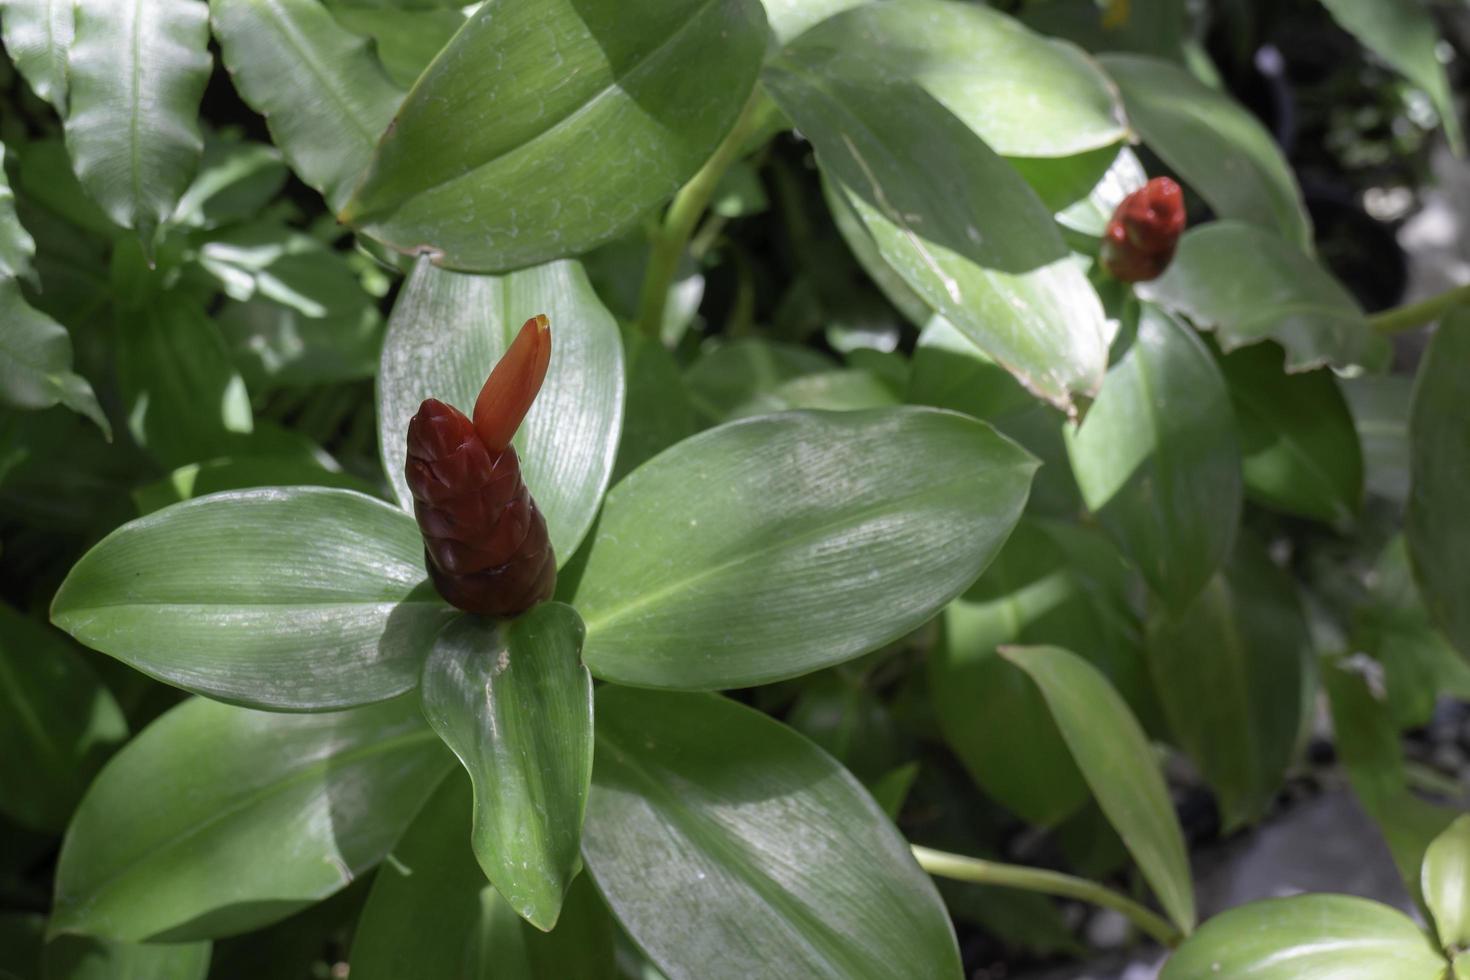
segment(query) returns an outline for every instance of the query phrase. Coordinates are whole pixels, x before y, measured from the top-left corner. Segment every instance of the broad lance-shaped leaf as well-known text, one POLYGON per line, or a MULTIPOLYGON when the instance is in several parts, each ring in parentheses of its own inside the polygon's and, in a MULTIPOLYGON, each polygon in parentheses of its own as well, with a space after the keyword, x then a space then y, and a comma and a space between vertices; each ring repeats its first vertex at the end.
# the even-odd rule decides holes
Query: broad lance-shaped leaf
POLYGON ((287 715, 243 709, 203 699, 189 699, 154 722, 113 759, 93 783, 72 820, 59 858, 51 930, 131 941, 181 942, 249 931, 282 918, 340 890, 382 858, 453 763, 411 697, 345 712, 287 715))
POLYGON ((962 967, 948 915, 929 877, 920 870, 892 823, 852 775, 809 741, 764 714, 716 695, 661 692, 605 685, 597 696, 597 752, 583 845, 587 867, 619 922, 670 980, 788 976, 888 980, 894 977, 959 978, 962 967))
POLYGON ((199 107, 213 62, 208 52, 208 6, 200 0, 77 0, 75 34, 69 57, 70 94, 65 129, 67 147, 82 186, 116 224, 135 230, 148 251, 157 228, 168 220, 197 169, 204 144, 198 125, 199 107))
POLYGON ((1098 389, 1106 364, 1105 323, 1099 298, 1067 251, 1050 212, 1015 170, 947 108, 915 83, 874 72, 804 39, 766 66, 764 82, 772 96, 814 146, 825 178, 847 201, 871 235, 878 254, 916 293, 1039 396, 1067 410, 1078 395, 1090 398, 1098 389))
POLYGON ((400 252, 426 255, 447 268, 499 273, 587 251, 623 232, 670 196, 702 165, 736 120, 758 73, 768 34, 759 0, 628 0, 615 4, 554 0, 533 4, 507 0, 485 2, 418 79, 380 144, 367 174, 341 212, 341 219, 400 252))
POLYGON ((450 3, 440 5, 449 9, 415 9, 412 5, 392 4, 366 7, 340 2, 328 2, 333 18, 349 30, 372 41, 376 57, 396 85, 408 89, 465 22, 465 14, 450 3))
POLYGON ((1019 518, 1036 464, 1028 454, 983 423, 952 413, 912 407, 836 413, 794 412, 727 423, 678 444, 637 469, 609 493, 574 601, 587 626, 586 663, 596 677, 639 686, 694 689, 741 687, 801 675, 875 650, 927 621, 983 571, 1019 518))
POLYGON ((572 883, 555 930, 544 934, 522 919, 486 879, 470 849, 472 797, 469 779, 456 772, 445 779, 419 812, 378 871, 354 932, 350 961, 354 980, 404 980, 411 977, 489 980, 613 980, 616 976, 612 921, 586 873, 572 883))
POLYGON ((1202 83, 1184 68, 1160 59, 1140 55, 1108 54, 1098 60, 1120 89, 1129 121, 1150 148, 1222 217, 1240 220, 1274 232, 1300 249, 1311 249, 1312 229, 1293 171, 1268 131, 1243 107, 1227 95, 1202 83))
POLYGON ((221 700, 284 711, 327 709, 384 700, 412 689, 434 636, 453 614, 426 582, 421 536, 413 520, 396 507, 353 492, 324 488, 293 487, 226 492, 169 507, 116 529, 78 561, 54 597, 51 620, 79 640, 165 682, 221 700))
POLYGON ((61 113, 66 109, 68 52, 74 36, 74 8, 77 0, 0 0, 0 37, 12 62, 36 94, 50 103, 61 113))
POLYGON ((1141 727, 1102 673, 1077 655, 1057 647, 1005 647, 1000 653, 1035 680, 1076 762, 1108 820, 1118 832, 1170 918, 1186 933, 1193 929, 1196 916, 1189 865, 1183 837, 1163 779, 1141 727))
POLYGON ((1101 393, 1080 427, 1068 429, 1067 448, 1073 471, 1087 505, 1141 571, 1151 588, 1173 607, 1183 606, 1199 592, 1228 555, 1239 518, 1242 494, 1239 456, 1227 392, 1218 368, 1200 340, 1188 328, 1156 308, 1145 306, 1140 313, 1135 336, 1110 368, 1101 393))
POLYGON ((593 762, 592 681, 580 658, 584 628, 574 609, 559 603, 543 603, 505 624, 477 616, 461 616, 442 631, 424 665, 420 694, 424 714, 470 775, 474 790, 473 851, 483 871, 516 912, 541 929, 550 930, 557 922, 564 895, 579 867, 578 846, 593 762))
POLYGON ((1422 870, 1422 889, 1425 902, 1433 916, 1441 946, 1447 950, 1456 949, 1465 950, 1470 944, 1470 814, 1456 819, 1427 849, 1422 870))
POLYGON ((1254 902, 1224 912, 1208 921, 1170 956, 1160 975, 1160 980, 1219 980, 1236 977, 1258 980, 1442 980, 1447 966, 1412 920, 1394 908, 1362 898, 1330 894, 1307 894, 1254 902))
POLYGON ((469 412, 490 371, 528 317, 545 313, 552 326, 551 362, 540 393, 514 440, 526 484, 545 518, 557 560, 564 564, 575 552, 597 512, 615 460, 624 407, 624 369, 619 329, 592 289, 579 262, 555 262, 500 277, 463 275, 442 270, 421 258, 397 299, 383 347, 378 380, 379 442, 388 479, 405 510, 413 507, 404 474, 408 422, 425 398, 435 398, 469 412))
POLYGON ((1227 565, 1192 603, 1176 614, 1159 613, 1149 625, 1148 655, 1157 693, 1175 741, 1184 749, 1219 795, 1223 821, 1227 832, 1258 818, 1279 789, 1301 728, 1305 686, 1312 659, 1311 637, 1291 578, 1273 564, 1261 545, 1248 537, 1240 538, 1227 565))
POLYGON ((1322 267, 1280 236, 1236 221, 1211 222, 1184 233, 1173 261, 1160 279, 1138 286, 1140 296, 1189 318, 1202 328, 1213 329, 1225 352, 1270 339, 1286 348, 1285 370, 1292 373, 1326 365, 1340 368, 1385 366, 1390 351, 1385 337, 1374 333, 1352 295, 1322 267))
POLYGON ((131 943, 100 939, 88 936, 60 936, 47 943, 44 952, 44 977, 70 980, 206 980, 212 956, 212 944, 208 942, 182 943, 131 943))
POLYGON ((367 167, 378 140, 388 126, 403 94, 392 82, 369 50, 369 42, 340 26, 318 0, 210 0, 211 15, 222 58, 243 100, 266 118, 273 140, 301 180, 322 193, 333 210, 341 206, 367 167))
POLYGON ((1470 485, 1470 401, 1465 397, 1464 368, 1470 361, 1470 307, 1461 307, 1444 318, 1421 362, 1414 388, 1410 425, 1411 486, 1406 519, 1406 536, 1413 565, 1429 612, 1461 654, 1470 659, 1470 524, 1465 521, 1465 488, 1470 485))

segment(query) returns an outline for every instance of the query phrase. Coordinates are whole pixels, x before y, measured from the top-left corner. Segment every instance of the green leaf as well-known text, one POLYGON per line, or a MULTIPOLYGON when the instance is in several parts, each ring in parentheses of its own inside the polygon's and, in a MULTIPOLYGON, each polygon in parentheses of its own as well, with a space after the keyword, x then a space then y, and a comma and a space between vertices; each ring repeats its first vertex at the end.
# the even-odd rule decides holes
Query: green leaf
POLYGON ((318 0, 211 0, 211 15, 222 58, 243 100, 266 118, 273 141, 301 180, 322 193, 333 210, 341 206, 366 168, 380 136, 387 129, 402 96, 368 49, 368 43, 337 24, 318 0))
POLYGON ((825 175, 822 179, 823 196, 835 225, 860 266, 887 300, 913 324, 921 327, 933 317, 929 305, 883 257, 876 242, 844 193, 825 175))
POLYGON ((354 980, 389 980, 451 978, 463 980, 614 980, 613 923, 585 874, 572 884, 556 930, 546 935, 528 925, 485 879, 469 848, 471 800, 470 783, 457 772, 444 781, 416 817, 376 874, 368 901, 357 924, 350 960, 354 980))
POLYGON ((384 344, 378 383, 379 438, 386 473, 402 506, 413 509, 404 474, 408 422, 423 400, 434 396, 468 413, 490 371, 528 317, 543 313, 551 319, 552 355, 543 388, 515 439, 524 479, 545 519, 559 564, 571 557, 594 518, 612 471, 623 414, 624 367, 617 325, 600 303, 578 262, 556 262, 500 277, 462 275, 441 270, 421 259, 398 296, 384 344))
POLYGON ((177 466, 211 458, 225 452, 230 433, 249 433, 253 427, 252 409, 244 382, 232 364, 218 330, 198 301, 182 290, 167 290, 147 298, 140 309, 117 309, 117 373, 130 430, 137 441, 165 466, 177 466))
POLYGON ((46 980, 133 980, 206 980, 211 960, 212 944, 208 942, 173 944, 145 944, 113 941, 82 936, 62 936, 48 943, 44 955, 46 980))
POLYGON ((785 44, 832 15, 864 3, 869 0, 762 0, 770 27, 779 44, 785 44))
POLYGON ((784 382, 750 400, 730 413, 732 419, 800 409, 844 411, 891 407, 900 404, 900 398, 887 383, 868 370, 849 368, 807 374, 784 382))
POLYGON ((1353 34, 1367 47, 1429 95, 1452 146, 1457 154, 1465 153, 1464 139, 1446 71, 1439 58, 1437 48, 1442 42, 1431 10, 1419 0, 1323 0, 1324 5, 1341 26, 1353 34))
POLYGON ((1152 589, 1172 607, 1179 608, 1195 597, 1229 554, 1241 508, 1240 462, 1226 388, 1217 366, 1202 342, 1189 329, 1155 307, 1142 308, 1135 336, 1110 368, 1101 393, 1081 426, 1067 430, 1067 447, 1071 465, 1086 504, 1140 570, 1152 589))
POLYGON ((1470 357, 1470 307, 1462 307, 1443 318, 1421 362, 1414 387, 1410 423, 1411 488, 1405 521, 1405 531, 1411 560, 1429 613, 1461 654, 1470 659, 1470 604, 1464 600, 1470 591, 1470 524, 1464 520, 1465 488, 1470 480, 1470 404, 1463 389, 1464 367, 1470 357))
POLYGON ((611 479, 615 483, 660 452, 693 434, 697 427, 693 402, 677 363, 660 341, 634 331, 623 336, 626 379, 625 409, 616 461, 611 479))
POLYGON ((859 5, 822 22, 788 49, 798 57, 820 50, 832 54, 823 72, 876 72, 914 82, 962 121, 995 152, 1007 157, 1067 157, 1121 142, 1127 134, 1115 89, 1094 61, 1070 44, 1047 40, 998 10, 946 0, 895 0, 859 5))
POLYGON ((34 240, 20 221, 15 209, 15 196, 5 171, 6 151, 4 145, 0 143, 0 278, 30 278, 33 274, 31 266, 36 250, 34 240))
POLYGON ((879 255, 928 304, 1019 379, 1030 391, 1067 411, 1076 395, 1092 397, 1101 381, 1106 361, 1103 312, 1098 298, 1067 250, 1048 210, 1015 171, 943 105, 916 84, 874 72, 804 38, 766 66, 764 80, 772 96, 814 146, 825 178, 855 211, 873 239, 879 255))
POLYGON ((696 409, 708 423, 725 422, 738 408, 791 379, 838 367, 830 357, 812 349, 782 342, 751 337, 731 340, 706 350, 685 373, 685 380, 696 409))
POLYGON ((342 220, 402 253, 431 256, 435 263, 450 268, 501 273, 586 251, 626 230, 668 198, 700 167, 735 121, 752 88, 768 35, 758 0, 630 0, 614 5, 554 0, 532 5, 506 0, 492 0, 482 5, 420 77, 376 150, 370 169, 340 213, 342 220))
POLYGON ((74 0, 0 0, 0 37, 12 62, 36 94, 50 103, 61 113, 66 107, 68 54, 74 35, 74 0))
POLYGON ((1077 764, 1107 818, 1116 829, 1170 918, 1187 934, 1197 921, 1190 872, 1183 837, 1162 776, 1144 734, 1125 703, 1100 671, 1075 654, 1057 647, 1002 647, 1000 653, 1031 676, 1039 688, 1077 764))
POLYGON ((0 603, 0 694, 7 706, 0 714, 0 742, 6 749, 0 756, 0 811, 23 825, 42 830, 61 831, 85 788, 106 757, 127 737, 128 726, 115 700, 82 657, 60 635, 0 603))
POLYGON ((197 124, 199 107, 213 63, 208 50, 208 6, 198 0, 76 0, 75 36, 68 56, 69 108, 65 120, 66 144, 81 183, 114 223, 135 230, 149 252, 157 228, 168 221, 198 168, 204 143, 197 124))
POLYGON ((762 713, 717 696, 603 687, 597 698, 597 753, 583 849, 589 870, 618 920, 670 980, 783 976, 860 978, 961 977, 961 966, 952 928, 938 894, 889 820, 851 775, 805 739, 762 713))
MULTIPOLYGON (((973 587, 946 609, 942 638, 929 657, 929 689, 945 739, 984 792, 1033 825, 1055 825, 1088 800, 1088 789, 1038 689, 1026 674, 997 654, 1000 645, 1051 643, 1081 650, 1122 689, 1138 697, 1148 684, 1140 630, 1127 606, 1128 575, 1115 551, 1110 564, 1080 561, 1065 545, 1076 542, 1062 535, 1071 529, 1023 519, 993 564, 973 587)), ((1071 531, 1073 535, 1090 536, 1096 532, 1071 531)))
POLYGON ((1470 814, 1456 819, 1427 849, 1422 870, 1422 886, 1425 902, 1433 916, 1441 945, 1447 950, 1470 948, 1470 814))
POLYGON ((1245 108, 1225 94, 1204 84, 1182 67, 1157 58, 1127 54, 1109 54, 1098 60, 1120 89, 1129 120, 1147 146, 1200 195, 1221 218, 1236 219, 1273 232, 1304 251, 1312 248, 1312 228, 1293 172, 1269 132, 1245 108))
POLYGON ((394 83, 406 89, 412 86, 421 74, 465 22, 465 15, 458 9, 429 10, 363 9, 343 4, 339 1, 329 3, 334 19, 345 28, 372 41, 379 60, 394 83))
POLYGON ((1440 980, 1446 966, 1411 919, 1389 906, 1357 897, 1328 894, 1309 894, 1254 902, 1224 912, 1208 921, 1168 959, 1159 980, 1218 980, 1225 977, 1247 977, 1257 980, 1440 980))
POLYGON ((0 969, 0 978, 7 980, 42 980, 42 958, 45 939, 46 918, 43 914, 8 911, 0 914, 0 948, 6 951, 7 961, 0 969))
POLYGON ((1018 15, 1029 26, 1044 33, 1066 38, 1094 52, 1113 51, 1132 51, 1177 60, 1182 58, 1182 44, 1191 32, 1192 10, 1177 0, 1114 0, 1100 4, 1095 0, 1050 0, 1044 3, 1027 3, 1018 15))
POLYGON ((452 613, 425 582, 421 536, 413 520, 391 505, 348 491, 298 487, 227 492, 173 506, 120 527, 81 558, 59 589, 52 607, 52 620, 76 638, 162 681, 226 701, 286 711, 334 708, 387 699, 413 688, 433 637, 452 613))
POLYGON ((912 360, 912 371, 907 397, 908 402, 955 410, 985 420, 992 420, 1030 407, 1034 402, 1012 377, 943 317, 933 316, 922 329, 912 360))
POLYGON ((1102 238, 1109 221, 1124 198, 1145 186, 1148 176, 1136 154, 1130 148, 1124 147, 1117 151, 1105 172, 1084 197, 1071 203, 1057 215, 1057 220, 1066 229, 1095 238, 1102 238))
POLYGON ((1221 347, 1227 352, 1271 338, 1286 348, 1285 371, 1297 372, 1325 365, 1341 368, 1385 365, 1389 348, 1386 339, 1372 331, 1352 295, 1317 263, 1277 236, 1237 221, 1212 222, 1186 232, 1170 265, 1162 277, 1138 288, 1141 296, 1188 317, 1203 328, 1214 328, 1221 347))
POLYGON ((150 514, 170 505, 223 491, 263 487, 323 486, 351 490, 370 495, 376 491, 366 481, 347 473, 324 467, 321 462, 306 455, 270 455, 227 457, 180 467, 161 479, 134 489, 132 495, 140 516, 150 514))
POLYGON ((89 418, 110 438, 111 427, 86 379, 72 371, 72 343, 66 328, 28 304, 16 279, 0 277, 0 403, 14 408, 29 409, 47 408, 59 403, 89 418))
POLYGON ((1402 375, 1364 375, 1340 381, 1340 386, 1351 410, 1362 449, 1366 474, 1365 483, 1368 492, 1402 506, 1407 501, 1409 490, 1410 460, 1408 432, 1413 379, 1402 375))
POLYGON ((185 941, 243 932, 276 921, 341 889, 382 858, 453 763, 419 713, 416 699, 406 698, 353 711, 295 715, 253 711, 194 698, 166 713, 126 746, 95 780, 72 821, 59 858, 51 932, 86 934, 129 941, 185 941))
POLYGON ((1219 796, 1222 819, 1226 833, 1260 817, 1281 785, 1302 724, 1303 692, 1312 657, 1311 638, 1291 577, 1275 566, 1259 544, 1244 536, 1237 543, 1229 564, 1191 604, 1176 614, 1160 613, 1149 624, 1148 649, 1157 693, 1173 735, 1219 796))
POLYGON ((803 674, 870 652, 918 627, 975 580, 1006 539, 1024 504, 1035 463, 1026 453, 979 421, 920 407, 843 413, 792 413, 733 422, 685 440, 635 471, 609 493, 575 601, 588 629, 585 660, 596 677, 639 686, 706 689, 754 685, 803 674), (907 464, 892 465, 900 448, 907 464))
POLYGON ((200 170, 180 200, 172 220, 175 224, 188 227, 215 228, 235 222, 255 219, 286 184, 287 170, 279 151, 271 145, 240 140, 231 136, 206 132, 200 170))
POLYGON ((1363 459, 1352 415, 1332 373, 1322 370, 1286 375, 1282 365, 1282 351, 1276 344, 1264 343, 1241 348, 1218 359, 1235 409, 1236 425, 1241 444, 1244 481, 1247 496, 1260 503, 1290 513, 1341 526, 1350 523, 1361 506, 1363 494, 1363 459))
POLYGON ((462 616, 444 629, 424 665, 420 694, 425 717, 469 773, 474 789, 473 851, 483 871, 516 912, 547 932, 557 923, 565 893, 579 867, 578 849, 592 767, 593 744, 592 681, 580 658, 584 629, 575 611, 559 603, 543 603, 505 625, 480 617, 462 616))

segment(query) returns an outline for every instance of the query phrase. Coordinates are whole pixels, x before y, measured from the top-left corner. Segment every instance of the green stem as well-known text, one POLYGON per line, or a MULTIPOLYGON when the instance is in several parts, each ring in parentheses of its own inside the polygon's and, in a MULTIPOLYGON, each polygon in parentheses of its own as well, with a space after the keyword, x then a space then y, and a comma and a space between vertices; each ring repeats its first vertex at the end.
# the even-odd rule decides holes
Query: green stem
POLYGON ((1417 328, 1437 320, 1446 312, 1457 305, 1470 302, 1470 283, 1448 290, 1418 303, 1394 308, 1370 317, 1369 321, 1374 330, 1383 334, 1392 334, 1417 328))
POLYGON ((1183 936, 1172 924, 1144 906, 1093 881, 1054 871, 977 859, 914 845, 911 849, 920 866, 931 875, 972 883, 1014 888, 1045 894, 1081 900, 1121 913, 1141 930, 1169 948, 1177 946, 1183 936))
POLYGON ((639 327, 645 335, 655 339, 659 337, 668 293, 684 250, 724 173, 739 157, 748 139, 765 117, 764 94, 758 87, 750 96, 735 124, 699 171, 679 190, 670 206, 662 226, 653 234, 650 254, 640 297, 639 327))

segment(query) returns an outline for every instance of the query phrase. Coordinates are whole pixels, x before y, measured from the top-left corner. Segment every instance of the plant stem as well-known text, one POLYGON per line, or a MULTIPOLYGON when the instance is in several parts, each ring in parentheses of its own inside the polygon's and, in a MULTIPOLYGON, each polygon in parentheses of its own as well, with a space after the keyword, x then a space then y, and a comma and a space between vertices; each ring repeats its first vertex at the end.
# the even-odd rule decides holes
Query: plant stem
POLYGON ((1470 283, 1448 290, 1418 303, 1397 307, 1370 317, 1369 321, 1374 330, 1383 334, 1392 334, 1409 330, 1431 323, 1455 306, 1464 303, 1470 303, 1470 283))
POLYGON ((657 339, 660 335, 667 297, 681 256, 723 175, 739 156, 747 140, 765 117, 764 94, 758 86, 751 94, 734 125, 700 170, 679 190, 669 208, 663 224, 653 233, 650 253, 640 297, 639 325, 644 335, 657 339))
POLYGON ((1173 925, 1149 909, 1127 897, 1090 880, 1049 870, 982 860, 914 845, 911 849, 920 866, 931 875, 973 883, 1015 888, 1045 894, 1081 900, 1121 913, 1141 930, 1169 948, 1176 947, 1183 937, 1173 925))

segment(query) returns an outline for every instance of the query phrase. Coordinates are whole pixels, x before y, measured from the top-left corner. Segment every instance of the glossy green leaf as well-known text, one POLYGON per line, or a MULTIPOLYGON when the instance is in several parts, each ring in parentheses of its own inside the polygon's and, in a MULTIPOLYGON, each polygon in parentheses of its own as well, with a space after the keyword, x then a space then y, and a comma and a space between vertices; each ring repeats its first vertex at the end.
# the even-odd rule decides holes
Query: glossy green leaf
POLYGON ((341 206, 366 168, 378 141, 403 96, 368 50, 368 43, 337 24, 318 0, 211 0, 211 18, 223 59, 243 100, 266 118, 273 140, 299 178, 323 194, 332 209, 341 206))
POLYGON ((882 257, 927 304, 944 316, 1037 395, 1067 410, 1075 395, 1094 395, 1106 364, 1103 314, 1098 298, 1065 247, 1050 213, 1017 173, 942 104, 916 84, 872 71, 804 37, 766 67, 764 80, 774 99, 813 144, 825 177, 861 218, 882 257))
POLYGON ((942 638, 929 657, 929 690, 945 739, 984 792, 1033 825, 1054 825, 1089 799, 1087 787, 1037 687, 1026 674, 996 653, 1001 645, 1052 643, 1081 651, 1122 690, 1137 699, 1148 683, 1140 630, 1126 604, 1127 572, 1115 551, 1111 568, 1080 561, 1054 535, 1070 529, 1024 519, 979 582, 946 609, 942 638))
POLYGON ((1209 920, 1168 959, 1159 980, 1219 980, 1226 977, 1249 977, 1253 980, 1440 980, 1446 966, 1411 919, 1389 906, 1361 898, 1329 894, 1309 894, 1254 902, 1227 911, 1209 920))
POLYGON ((51 931, 133 941, 184 941, 243 932, 278 920, 339 890, 381 860, 453 763, 419 713, 416 698, 406 698, 353 711, 294 715, 254 711, 194 698, 168 712, 127 745, 94 781, 71 823, 59 860, 51 931))
POLYGON ((378 58, 392 81, 405 89, 409 88, 465 22, 465 15, 458 9, 423 10, 386 8, 372 9, 331 3, 334 20, 349 30, 372 41, 378 58))
POLYGON ((370 168, 342 211, 342 220, 401 253, 431 256, 435 263, 452 269, 503 272, 586 251, 619 235, 668 198, 698 169, 734 123, 752 88, 768 35, 759 0, 630 0, 614 5, 555 0, 534 4, 492 0, 482 5, 418 80, 377 149, 370 168))
POLYGON ((379 438, 385 469, 400 502, 408 510, 413 506, 403 472, 408 422, 423 400, 434 396, 468 413, 490 371, 528 318, 543 313, 551 319, 552 355, 543 388, 515 439, 524 478, 545 518, 559 563, 572 556, 596 513, 612 471, 623 414, 624 369, 618 327, 594 293, 579 263, 557 262, 500 277, 462 275, 437 269, 421 259, 398 297, 384 344, 378 382, 379 438))
POLYGON ((660 452, 694 433, 697 425, 693 403, 676 361, 660 341, 640 333, 627 333, 623 337, 627 382, 624 416, 616 461, 611 480, 615 482, 660 452))
POLYGON ((888 301, 912 323, 921 327, 930 320, 933 314, 928 304, 883 257, 875 240, 852 205, 832 180, 822 177, 823 196, 835 225, 860 266, 888 301))
POLYGON ((791 47, 793 54, 829 50, 834 58, 823 70, 879 72, 917 83, 981 137, 991 149, 1005 157, 1065 157, 1121 142, 1127 134, 1115 89, 1096 63, 1070 44, 1047 40, 998 10, 952 0, 895 0, 859 5, 821 22, 791 47))
POLYGON ((1170 266, 1161 278, 1138 288, 1141 295, 1189 318, 1201 327, 1214 329, 1221 347, 1227 352, 1271 338, 1286 348, 1286 370, 1293 373, 1324 365, 1343 368, 1361 365, 1373 367, 1387 362, 1387 340, 1372 331, 1352 295, 1317 263, 1277 236, 1238 221, 1213 222, 1186 232, 1170 266))
POLYGON ((1261 816, 1280 787, 1302 724, 1304 682, 1313 654, 1307 624, 1291 577, 1275 566, 1259 544, 1245 536, 1237 544, 1228 564, 1193 602, 1176 614, 1160 613, 1149 625, 1148 646, 1155 687, 1176 744, 1183 748, 1218 795, 1224 828, 1228 832, 1261 816))
POLYGON ((65 109, 67 89, 67 60, 74 33, 74 14, 75 0, 0 0, 0 37, 12 62, 34 92, 61 111, 65 109))
POLYGON ((735 410, 789 380, 805 375, 834 369, 838 366, 830 357, 810 348, 752 337, 735 339, 706 350, 685 373, 685 380, 696 410, 709 423, 726 421, 735 410))
POLYGON ((150 514, 173 504, 224 491, 263 487, 284 487, 307 486, 334 487, 371 495, 376 491, 366 481, 337 469, 327 469, 320 461, 305 455, 271 455, 228 457, 180 467, 161 479, 134 489, 132 495, 140 516, 150 514))
POLYGON ((1282 366, 1282 350, 1274 344, 1263 343, 1236 350, 1218 360, 1231 396, 1241 448, 1245 491, 1251 499, 1276 509, 1337 525, 1348 524, 1360 508, 1363 494, 1363 459, 1352 415, 1333 375, 1327 369, 1287 375, 1282 366))
POLYGON ((1101 65, 1119 87, 1130 122, 1150 149, 1207 201, 1220 218, 1236 219, 1271 231, 1303 250, 1312 247, 1312 228, 1292 170, 1267 129, 1241 105, 1222 92, 1205 85, 1184 68, 1160 59, 1132 54, 1113 54, 1100 57, 1101 65))
POLYGON ((1470 814, 1456 819, 1427 849, 1422 870, 1422 886, 1425 902, 1433 916, 1441 945, 1447 950, 1458 949, 1463 950, 1470 946, 1470 814))
POLYGON ((208 942, 161 944, 148 944, 112 941, 85 936, 62 936, 48 943, 44 955, 46 980, 206 980, 211 960, 212 944, 208 942))
POLYGON ((52 620, 81 641, 165 682, 218 699, 278 710, 326 709, 383 700, 412 689, 433 638, 451 613, 425 581, 421 535, 413 521, 394 506, 348 491, 301 487, 227 492, 170 507, 117 529, 78 561, 53 600, 52 620))
POLYGON ((1464 369, 1470 358, 1470 307, 1462 307, 1444 318, 1420 364, 1414 388, 1410 424, 1411 487, 1404 527, 1409 551, 1425 603, 1431 615, 1461 654, 1470 659, 1470 565, 1470 524, 1464 520, 1465 489, 1470 483, 1470 402, 1465 398, 1464 369))
POLYGON ((653 687, 707 689, 753 685, 807 673, 869 652, 919 626, 975 580, 1004 542, 1024 505, 1035 463, 1024 451, 974 419, 928 409, 902 408, 844 413, 789 413, 726 424, 678 444, 628 476, 608 495, 575 602, 587 625, 586 663, 602 679, 653 687), (897 446, 905 452, 905 466, 892 465, 897 446))
POLYGON ((431 796, 379 870, 357 926, 350 961, 354 980, 403 980, 407 978, 473 980, 612 980, 615 976, 612 922, 586 875, 573 882, 555 932, 544 934, 527 924, 485 879, 469 848, 471 800, 470 783, 456 772, 431 796))
POLYGON ((1102 673, 1074 653, 1055 647, 1003 647, 1000 654, 1030 675, 1039 688, 1077 764, 1107 818, 1116 829, 1170 918, 1187 934, 1195 925, 1195 904, 1185 843, 1162 776, 1143 732, 1127 706, 1102 673))
POLYGON ((425 717, 469 773, 474 789, 473 851, 482 869, 515 911, 540 929, 551 930, 560 914, 563 898, 579 866, 578 846, 592 768, 592 679, 580 660, 584 628, 574 609, 559 603, 542 603, 504 626, 480 617, 462 616, 444 629, 424 665, 420 694, 425 717))
POLYGON ((597 755, 583 848, 589 870, 620 923, 670 980, 787 976, 844 978, 961 977, 961 968, 952 928, 940 898, 887 817, 850 774, 801 736, 755 710, 713 695, 645 691, 608 686, 597 697, 597 755))
POLYGON ((148 250, 156 230, 169 219, 198 167, 204 145, 196 117, 213 62, 208 50, 208 5, 200 0, 76 0, 75 36, 68 57, 69 107, 65 120, 66 144, 81 183, 114 223, 135 230, 148 250))
POLYGON ((66 328, 30 305, 22 293, 19 281, 0 276, 0 403, 14 408, 43 409, 60 403, 88 417, 110 438, 111 428, 87 380, 72 371, 72 343, 66 328))
POLYGON ((1364 375, 1340 381, 1340 387, 1349 405, 1362 449, 1365 472, 1365 485, 1368 492, 1401 505, 1407 501, 1409 488, 1410 455, 1408 433, 1413 379, 1402 375, 1364 375))
POLYGON ((1074 474, 1087 505, 1141 571, 1151 588, 1172 606, 1181 607, 1196 595, 1228 556, 1239 518, 1242 494, 1239 455, 1224 380, 1206 347, 1189 329, 1161 311, 1145 305, 1139 317, 1135 336, 1110 368, 1101 393, 1080 427, 1068 429, 1067 447, 1074 474))
POLYGON ((1437 49, 1442 42, 1431 9, 1419 0, 1323 0, 1324 5, 1343 28, 1355 35, 1361 42, 1430 96, 1452 146, 1459 153, 1464 153, 1464 139, 1446 70, 1440 61, 1437 49))
POLYGON ((63 829, 84 789, 107 756, 127 737, 128 726, 115 700, 81 656, 59 634, 0 603, 0 697, 7 705, 0 713, 0 742, 6 749, 0 756, 0 812, 28 827, 52 831, 63 829))

